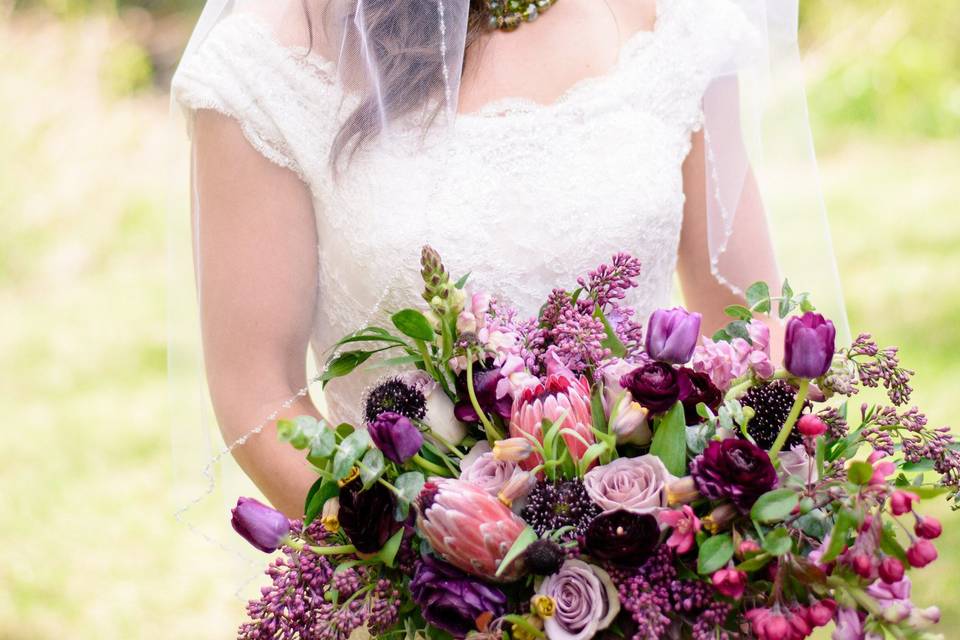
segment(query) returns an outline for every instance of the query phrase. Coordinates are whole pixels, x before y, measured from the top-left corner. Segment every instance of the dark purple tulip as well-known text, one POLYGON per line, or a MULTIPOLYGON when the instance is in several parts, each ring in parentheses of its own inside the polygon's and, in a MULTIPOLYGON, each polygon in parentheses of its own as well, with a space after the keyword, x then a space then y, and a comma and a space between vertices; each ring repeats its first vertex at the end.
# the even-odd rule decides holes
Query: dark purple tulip
POLYGON ((731 500, 742 513, 746 513, 761 495, 775 488, 778 484, 777 473, 765 451, 749 441, 738 438, 730 438, 720 441, 711 441, 703 453, 691 462, 690 472, 700 493, 711 500, 726 498, 731 500))
POLYGON ((231 512, 232 516, 231 523, 235 531, 257 549, 266 553, 272 553, 280 547, 290 530, 290 521, 282 513, 251 498, 245 497, 240 497, 235 508, 231 512))
MULTIPOLYGON (((497 387, 500 380, 504 377, 499 367, 492 367, 492 362, 488 362, 484 366, 493 368, 473 369, 473 375, 474 391, 480 406, 487 414, 498 415, 503 418, 510 418, 511 414, 513 399, 509 394, 501 398, 497 398, 497 387)), ((479 423, 479 418, 469 399, 466 375, 464 370, 458 375, 455 383, 458 396, 462 399, 455 407, 454 413, 457 420, 467 423, 479 423)))
POLYGON ((670 309, 659 309, 652 314, 649 320, 646 335, 646 352, 652 359, 676 364, 683 364, 690 361, 700 335, 702 315, 698 313, 692 313, 680 307, 670 309))
POLYGON ((654 362, 642 366, 623 376, 619 382, 622 387, 629 390, 633 399, 653 414, 663 413, 671 408, 678 400, 680 392, 677 371, 670 365, 664 362, 654 362))
POLYGON ((364 491, 362 482, 358 477, 340 489, 338 518, 341 528, 360 553, 374 553, 380 550, 393 534, 401 528, 402 524, 394 519, 396 500, 394 494, 380 483, 375 483, 368 489, 364 491))
POLYGON ((820 314, 807 311, 803 316, 790 318, 786 328, 784 367, 793 375, 800 378, 814 379, 826 373, 830 368, 835 351, 836 330, 832 322, 826 319, 820 314))
POLYGON ((420 431, 407 417, 395 412, 382 412, 375 421, 368 425, 368 432, 373 442, 383 453, 386 458, 398 464, 402 464, 418 453, 423 443, 423 437, 420 431))
POLYGON ((495 619, 506 612, 507 599, 502 591, 462 572, 454 567, 430 555, 423 555, 417 565, 409 587, 413 600, 420 606, 423 617, 428 623, 449 633, 456 638, 463 638, 477 626, 476 620, 484 613, 490 613, 495 619))
POLYGON ((697 412, 697 405, 702 402, 715 413, 723 402, 723 393, 713 384, 708 373, 695 371, 682 367, 678 372, 678 386, 680 391, 679 400, 683 403, 686 423, 688 426, 698 424, 703 420, 697 412))
POLYGON ((655 516, 650 514, 640 514, 622 510, 598 515, 589 525, 585 538, 585 544, 590 555, 597 559, 625 566, 635 566, 643 563, 660 543, 660 527, 655 516))

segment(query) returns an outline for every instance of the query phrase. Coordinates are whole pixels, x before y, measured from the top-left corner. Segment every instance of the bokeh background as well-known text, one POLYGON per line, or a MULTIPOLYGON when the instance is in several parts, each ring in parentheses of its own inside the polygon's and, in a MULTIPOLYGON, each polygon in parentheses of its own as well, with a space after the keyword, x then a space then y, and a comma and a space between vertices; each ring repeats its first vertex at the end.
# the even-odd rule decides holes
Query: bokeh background
MULTIPOLYGON (((0 455, 0 640, 174 638, 226 638, 242 614, 239 572, 224 569, 224 555, 173 520, 165 349, 165 220, 170 206, 186 207, 187 160, 183 138, 168 120, 167 85, 200 4, 199 0, 0 0, 0 403, 5 417, 0 455)), ((955 409, 960 371, 960 6, 956 0, 804 0, 802 37, 812 115, 841 272, 854 330, 870 329, 883 344, 900 344, 906 363, 918 370, 915 399, 935 423, 960 425, 955 409)), ((916 588, 919 602, 943 604, 945 637, 960 639, 960 518, 939 505, 934 510, 947 524, 940 557, 916 588)))

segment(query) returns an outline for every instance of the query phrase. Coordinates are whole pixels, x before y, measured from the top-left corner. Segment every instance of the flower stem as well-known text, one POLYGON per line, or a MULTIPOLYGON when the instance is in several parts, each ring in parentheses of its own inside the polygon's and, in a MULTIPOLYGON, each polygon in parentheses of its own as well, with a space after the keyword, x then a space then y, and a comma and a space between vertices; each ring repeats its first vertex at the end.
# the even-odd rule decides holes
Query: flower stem
POLYGON ((810 380, 806 379, 802 379, 793 405, 786 421, 769 452, 770 459, 776 467, 779 464, 778 455, 786 443, 796 423, 808 395, 810 386, 810 380))
MULTIPOLYGON (((446 447, 449 451, 462 460, 466 456, 458 448, 449 441, 435 433, 431 431, 429 433, 429 437, 436 440, 441 444, 446 447)), ((420 421, 420 424, 424 425, 428 430, 430 426, 420 421)))
POLYGON ((445 468, 431 462, 418 454, 416 454, 412 457, 412 461, 426 471, 445 477, 448 477, 448 469, 445 468))
POLYGON ((468 351, 467 356, 466 374, 468 393, 469 399, 474 410, 477 414, 486 431, 488 440, 492 442, 503 439, 503 435, 497 430, 481 407, 475 393, 473 377, 473 366, 472 353, 468 351))
POLYGON ((343 555, 352 554, 357 551, 354 545, 349 544, 347 545, 330 546, 328 547, 322 546, 306 545, 304 547, 315 554, 324 556, 327 555, 343 555))
MULTIPOLYGON (((385 480, 381 477, 378 477, 377 480, 380 484, 384 486, 396 495, 399 499, 405 500, 401 493, 399 489, 389 482, 385 480)), ((355 464, 360 468, 365 470, 368 472, 374 471, 371 469, 361 461, 357 460, 355 464)))

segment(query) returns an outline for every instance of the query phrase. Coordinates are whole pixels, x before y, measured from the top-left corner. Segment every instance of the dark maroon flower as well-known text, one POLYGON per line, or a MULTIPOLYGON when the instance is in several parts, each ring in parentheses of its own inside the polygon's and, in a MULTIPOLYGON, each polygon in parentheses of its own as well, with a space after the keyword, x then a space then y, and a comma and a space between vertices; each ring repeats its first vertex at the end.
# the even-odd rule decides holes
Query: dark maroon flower
POLYGON ((820 314, 807 311, 804 315, 791 318, 786 327, 784 367, 795 377, 812 379, 821 376, 829 370, 834 356, 836 332, 834 325, 820 314))
MULTIPOLYGON (((510 418, 513 401, 512 397, 508 394, 501 398, 497 398, 497 387, 500 380, 504 377, 499 367, 495 367, 489 362, 482 368, 474 368, 473 373, 474 391, 481 409, 488 414, 498 415, 503 418, 510 418)), ((457 420, 467 423, 474 423, 479 422, 479 418, 469 398, 467 384, 466 371, 462 371, 456 378, 456 386, 457 394, 461 401, 455 406, 454 413, 457 420)))
POLYGON ((747 440, 736 438, 729 438, 721 441, 712 441, 701 455, 693 460, 690 469, 698 489, 704 496, 710 499, 729 498, 741 512, 747 513, 759 496, 777 487, 778 482, 777 473, 765 451, 747 440))
POLYGON ((715 413, 723 402, 723 394, 711 381, 709 374, 702 372, 697 372, 687 368, 681 368, 678 373, 679 400, 683 403, 686 421, 686 425, 695 425, 700 423, 702 419, 697 412, 697 405, 702 402, 715 413))
POLYGON ((678 400, 680 393, 677 371, 670 365, 664 362, 653 362, 642 366, 623 376, 619 382, 622 387, 629 390, 633 399, 654 414, 663 413, 670 409, 678 400))
POLYGON ((379 483, 374 483, 368 490, 363 490, 363 483, 358 477, 341 488, 339 499, 339 510, 338 514, 339 524, 357 550, 363 553, 374 553, 380 550, 389 539, 403 525, 394 519, 395 497, 391 491, 379 483))
POLYGON ((640 514, 623 510, 598 515, 591 523, 586 532, 585 543, 588 552, 595 558, 620 565, 635 566, 644 562, 660 543, 660 528, 656 517, 651 514, 640 514))
POLYGON ((251 498, 245 497, 240 497, 235 508, 231 512, 231 523, 234 530, 256 548, 266 553, 272 553, 280 547, 290 530, 290 521, 282 513, 251 498))
POLYGON ((409 587, 413 599, 419 606, 424 619, 430 624, 451 634, 456 638, 462 638, 477 627, 476 619, 488 612, 495 618, 506 613, 507 598, 502 591, 462 572, 456 568, 430 555, 423 555, 417 565, 409 587))
POLYGON ((376 446, 381 450, 386 458, 398 464, 402 464, 418 453, 423 443, 423 437, 420 431, 407 417, 395 412, 383 412, 373 422, 368 425, 368 433, 376 446))

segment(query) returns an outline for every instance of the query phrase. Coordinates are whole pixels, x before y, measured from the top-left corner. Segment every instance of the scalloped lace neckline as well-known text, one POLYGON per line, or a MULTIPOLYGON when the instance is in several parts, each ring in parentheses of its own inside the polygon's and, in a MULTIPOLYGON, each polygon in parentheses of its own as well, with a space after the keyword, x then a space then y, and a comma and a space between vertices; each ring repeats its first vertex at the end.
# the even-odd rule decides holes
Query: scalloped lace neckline
POLYGON ((540 102, 532 98, 520 96, 508 96, 491 100, 474 111, 457 113, 457 119, 488 119, 501 118, 513 115, 548 112, 559 109, 574 102, 579 95, 592 93, 596 87, 616 80, 638 54, 648 49, 664 30, 664 17, 669 0, 656 0, 655 19, 652 28, 640 30, 627 37, 621 45, 616 60, 609 69, 599 74, 581 78, 562 91, 556 99, 549 103, 540 102))

